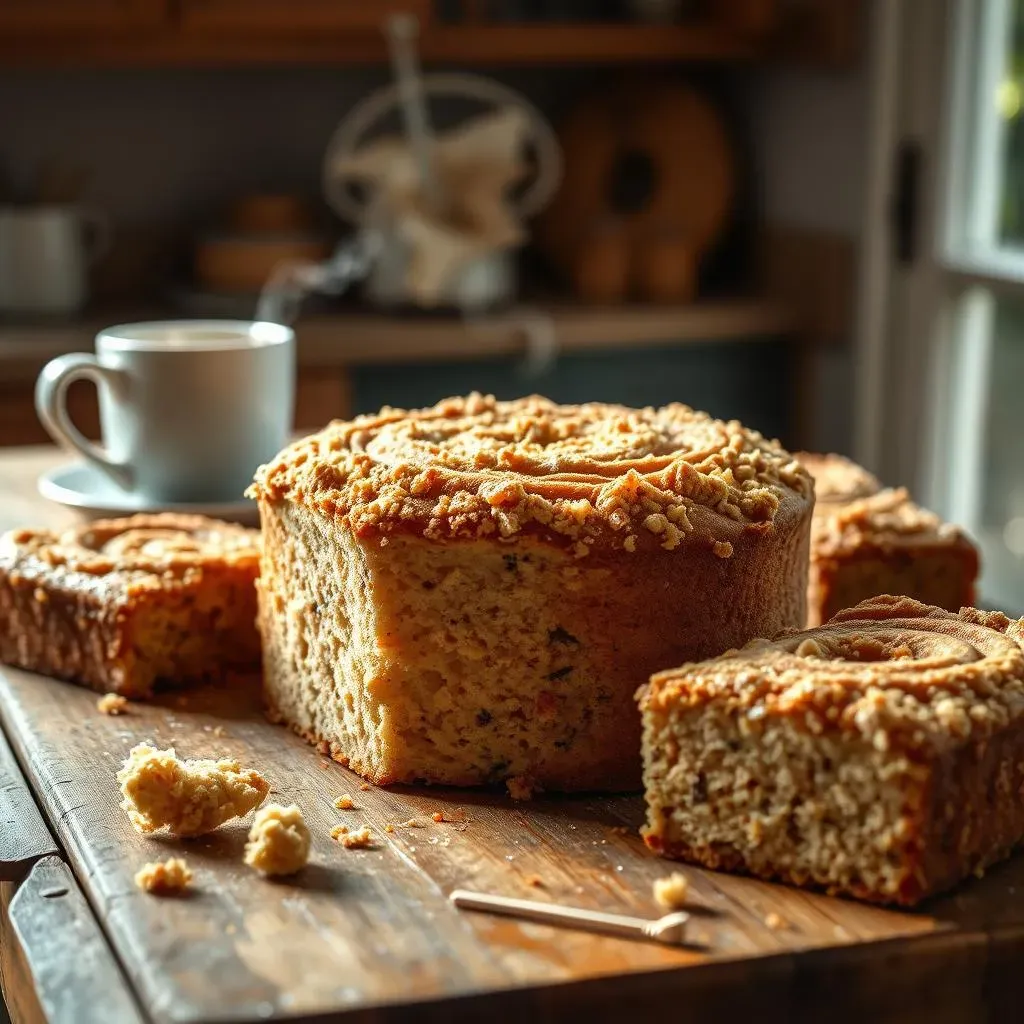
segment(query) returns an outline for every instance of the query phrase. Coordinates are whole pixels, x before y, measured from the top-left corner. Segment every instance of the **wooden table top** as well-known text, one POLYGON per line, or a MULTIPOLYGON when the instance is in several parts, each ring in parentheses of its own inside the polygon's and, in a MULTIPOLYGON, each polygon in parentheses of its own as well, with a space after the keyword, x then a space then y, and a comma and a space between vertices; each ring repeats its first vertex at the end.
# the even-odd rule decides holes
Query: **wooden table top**
MULTIPOLYGON (((624 1015, 722 1021, 749 1015, 761 1020, 1019 1021, 1024 998, 1024 856, 1011 860, 916 913, 898 912, 666 862, 647 851, 636 833, 644 811, 640 796, 549 798, 515 804, 499 793, 422 788, 362 789, 360 780, 260 714, 258 686, 239 683, 166 696, 113 719, 96 712, 96 695, 62 682, 0 667, 0 720, 13 754, 6 783, 0 749, 0 824, 28 813, 3 796, 19 765, 68 866, 77 910, 51 894, 63 868, 54 858, 41 860, 18 896, 22 936, 31 945, 46 936, 47 953, 28 951, 37 985, 61 993, 66 1020, 241 1021, 279 1019, 359 1021, 620 1018, 624 1015), (267 774, 276 801, 301 805, 314 837, 310 866, 292 880, 269 882, 255 875, 240 860, 248 826, 236 820, 209 836, 187 842, 135 835, 121 809, 114 774, 131 745, 144 739, 175 747, 184 756, 233 756, 267 774), (681 870, 691 882, 692 946, 673 948, 457 911, 446 898, 452 888, 469 888, 645 916, 658 916, 651 883, 672 870, 681 870), (50 947, 67 927, 57 913, 81 924, 87 904, 94 916, 95 939, 110 955, 71 980, 50 947), (194 892, 182 899, 158 899, 136 890, 132 876, 145 860, 183 855, 195 872, 194 892), (374 849, 347 851, 329 837, 333 824, 365 825, 374 831, 374 849), (121 1008, 90 1017, 86 1007, 105 998, 121 1008), (343 792, 355 797, 356 810, 336 811, 332 801, 343 792)), ((35 495, 35 476, 67 457, 51 448, 0 451, 0 529, 21 525, 64 525, 76 518, 35 495)))

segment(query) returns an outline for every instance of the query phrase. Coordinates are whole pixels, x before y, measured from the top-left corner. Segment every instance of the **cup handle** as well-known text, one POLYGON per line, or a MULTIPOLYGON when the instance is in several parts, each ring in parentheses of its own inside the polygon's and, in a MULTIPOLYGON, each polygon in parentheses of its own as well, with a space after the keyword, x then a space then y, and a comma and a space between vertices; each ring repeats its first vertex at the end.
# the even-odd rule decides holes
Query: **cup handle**
POLYGON ((134 474, 130 465, 113 460, 104 448, 88 440, 72 423, 66 407, 66 388, 75 380, 86 379, 111 388, 123 387, 124 371, 100 365, 93 356, 83 353, 73 353, 54 358, 44 367, 36 383, 35 396, 36 411, 45 429, 56 442, 78 452, 124 489, 130 490, 133 485, 134 474))
POLYGON ((97 210, 84 208, 79 211, 85 234, 85 242, 89 263, 94 264, 109 251, 112 238, 112 231, 109 217, 97 210))

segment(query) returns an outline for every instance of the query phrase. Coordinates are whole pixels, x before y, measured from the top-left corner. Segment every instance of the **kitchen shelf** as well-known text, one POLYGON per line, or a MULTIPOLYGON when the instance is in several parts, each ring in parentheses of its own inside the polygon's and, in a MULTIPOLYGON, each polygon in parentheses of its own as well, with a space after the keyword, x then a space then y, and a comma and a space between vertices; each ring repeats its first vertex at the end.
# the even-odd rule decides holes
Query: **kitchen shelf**
MULTIPOLYGON (((377 64, 387 60, 385 41, 380 34, 322 31, 317 33, 193 30, 166 27, 158 31, 127 31, 116 33, 0 32, 0 59, 6 66, 106 66, 117 67, 333 64, 377 64)), ((571 64, 741 61, 765 56, 765 49, 758 41, 710 24, 661 25, 581 23, 443 25, 427 28, 421 39, 421 58, 428 64, 479 65, 571 64)))
POLYGON ((757 42, 713 25, 557 24, 525 25, 505 24, 438 27, 428 31, 424 38, 424 58, 431 61, 455 63, 470 60, 478 63, 495 64, 610 62, 619 63, 655 61, 728 61, 756 57, 759 52, 757 42))
MULTIPOLYGON (((494 358, 527 353, 527 344, 522 320, 502 314, 465 320, 454 316, 393 316, 365 313, 336 313, 301 318, 296 326, 299 364, 305 367, 333 367, 494 358)), ((800 325, 793 310, 762 299, 708 301, 676 306, 629 305, 603 307, 564 303, 537 303, 528 308, 549 314, 560 352, 584 352, 647 346, 671 346, 777 337, 795 333, 800 325)), ((0 380, 10 384, 33 380, 45 361, 71 351, 92 351, 94 334, 105 325, 132 320, 168 318, 168 311, 152 309, 114 310, 78 321, 26 324, 0 323, 0 380)))

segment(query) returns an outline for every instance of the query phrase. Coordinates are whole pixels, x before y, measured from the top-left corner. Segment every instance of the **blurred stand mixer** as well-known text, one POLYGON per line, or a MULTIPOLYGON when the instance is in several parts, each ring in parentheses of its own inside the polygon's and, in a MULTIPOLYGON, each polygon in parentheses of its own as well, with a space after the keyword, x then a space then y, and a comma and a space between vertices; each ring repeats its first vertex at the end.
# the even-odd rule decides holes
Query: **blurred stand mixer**
POLYGON ((330 207, 357 229, 326 261, 285 263, 277 266, 261 292, 257 318, 290 324, 308 293, 340 294, 359 281, 368 300, 380 308, 458 309, 476 329, 518 322, 525 332, 530 360, 548 362, 554 343, 549 317, 536 310, 512 306, 517 292, 515 252, 528 239, 524 221, 544 209, 561 183, 562 156, 555 134, 547 120, 520 94, 492 80, 469 74, 421 74, 416 49, 417 23, 414 17, 392 16, 387 25, 395 81, 357 104, 336 130, 324 155, 323 184, 330 207), (440 134, 432 131, 428 100, 467 101, 492 108, 440 134), (374 128, 397 110, 402 118, 402 135, 370 135, 374 128))

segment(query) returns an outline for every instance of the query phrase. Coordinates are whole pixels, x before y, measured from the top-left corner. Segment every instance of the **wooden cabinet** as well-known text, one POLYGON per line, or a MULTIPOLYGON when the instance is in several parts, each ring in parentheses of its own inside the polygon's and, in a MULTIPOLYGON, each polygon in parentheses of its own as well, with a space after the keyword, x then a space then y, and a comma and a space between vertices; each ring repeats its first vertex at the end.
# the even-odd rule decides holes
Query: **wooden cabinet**
MULTIPOLYGON (((431 20, 437 0, 0 0, 0 66, 51 67, 150 67, 381 64, 389 60, 383 25, 395 13, 415 14, 423 29, 419 47, 424 63, 461 65, 632 64, 679 62, 730 62, 760 59, 843 67, 855 58, 863 0, 787 0, 774 31, 743 31, 712 18, 694 18, 673 25, 618 22, 486 22, 446 23, 431 20)), ((769 0, 730 0, 743 6, 748 20, 769 0)))
POLYGON ((429 21, 432 5, 430 0, 291 0, 287 4, 277 0, 181 0, 180 15, 183 28, 199 30, 230 30, 240 33, 268 31, 285 34, 313 31, 342 31, 379 33, 388 16, 398 13, 408 13, 417 16, 422 27, 429 21))
POLYGON ((0 31, 34 34, 57 35, 93 30, 109 30, 161 24, 169 15, 168 0, 0 0, 0 31))

